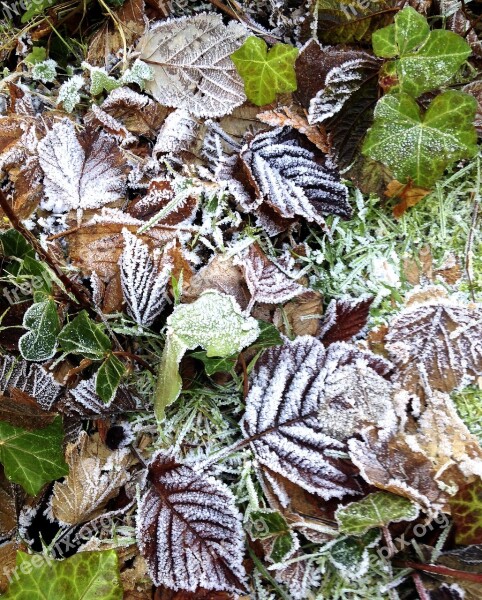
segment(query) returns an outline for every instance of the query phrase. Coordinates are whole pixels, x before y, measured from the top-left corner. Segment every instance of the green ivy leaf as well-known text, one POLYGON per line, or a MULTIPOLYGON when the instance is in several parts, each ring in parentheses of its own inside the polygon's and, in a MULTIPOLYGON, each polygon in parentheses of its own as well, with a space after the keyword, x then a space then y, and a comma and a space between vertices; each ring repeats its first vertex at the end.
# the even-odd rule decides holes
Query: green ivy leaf
POLYGON ((276 44, 268 51, 266 42, 259 38, 252 36, 247 38, 243 45, 230 56, 244 82, 246 95, 249 100, 258 106, 264 105, 274 101, 277 93, 291 92, 297 90, 297 85, 294 64, 298 53, 298 49, 289 45, 280 43, 276 44))
POLYGON ((117 554, 113 549, 101 552, 80 552, 62 561, 58 561, 39 555, 29 555, 19 551, 17 555, 17 566, 13 580, 7 592, 1 599, 11 600, 122 600, 123 592, 119 571, 117 554))
POLYGON ((295 543, 293 536, 285 519, 279 512, 268 509, 263 510, 257 510, 250 513, 249 531, 250 535, 253 540, 262 539, 262 540, 271 539, 269 558, 275 563, 283 561, 292 551, 295 543))
POLYGON ((45 12, 49 8, 60 2, 62 0, 37 0, 34 2, 28 2, 27 4, 29 8, 26 11, 22 16, 21 21, 22 24, 26 23, 32 18, 45 12))
POLYGON ((34 65, 38 63, 41 63, 47 59, 47 53, 45 48, 41 46, 34 46, 29 54, 25 58, 25 62, 34 65))
POLYGON ((419 511, 418 507, 407 499, 388 492, 375 492, 367 496, 359 501, 350 503, 337 509, 335 513, 335 517, 339 525, 340 532, 351 535, 361 536, 373 528, 385 526, 392 522, 407 521, 411 521, 418 517, 419 511))
POLYGON ((96 392, 103 402, 108 403, 113 397, 122 378, 126 374, 126 369, 123 363, 117 356, 110 354, 98 370, 96 381, 96 392))
POLYGON ((441 175, 447 166, 459 159, 473 157, 477 151, 477 135, 473 124, 477 105, 475 98, 459 91, 447 91, 435 98, 424 115, 421 114, 419 106, 409 94, 386 95, 377 103, 374 122, 366 137, 362 150, 364 154, 387 165, 392 171, 395 178, 404 183, 410 180, 418 187, 430 188, 441 175))
POLYGON ((0 462, 4 465, 5 473, 9 480, 19 483, 32 496, 37 494, 45 483, 60 478, 68 473, 68 468, 63 455, 63 428, 61 419, 58 415, 51 424, 39 430, 29 431, 20 427, 13 426, 4 422, 0 422, 0 462))
POLYGON ((258 320, 258 322, 260 333, 257 339, 251 347, 258 349, 262 349, 271 347, 276 346, 283 345, 283 341, 280 333, 278 329, 272 324, 264 321, 258 320))
POLYGON ((23 320, 23 327, 31 330, 20 338, 18 344, 19 350, 23 358, 32 361, 44 361, 53 357, 56 351, 57 343, 57 336, 60 330, 60 323, 55 302, 51 300, 44 301, 35 303, 25 312, 23 320))
POLYGON ((14 257, 22 259, 28 256, 34 259, 35 257, 35 253, 32 247, 22 235, 16 230, 12 228, 0 233, 0 243, 3 256, 10 257, 14 257))
POLYGON ((168 327, 165 346, 162 354, 154 402, 154 409, 157 421, 161 422, 164 418, 165 408, 175 401, 180 394, 182 383, 178 370, 179 363, 187 350, 193 350, 199 346, 206 350, 206 358, 218 357, 227 358, 238 353, 255 341, 259 334, 258 322, 251 317, 245 317, 234 298, 216 291, 206 291, 192 304, 179 304, 167 320, 168 327))
POLYGON ((93 360, 99 360, 103 359, 111 348, 111 342, 108 336, 104 333, 102 324, 96 323, 90 319, 86 311, 84 309, 79 315, 63 328, 58 337, 58 339, 64 352, 69 353, 78 354, 86 358, 93 360))
POLYGON ((209 376, 219 372, 230 372, 235 365, 237 361, 237 355, 232 355, 234 356, 219 358, 221 357, 208 357, 206 351, 198 351, 191 354, 191 356, 203 362, 206 374, 209 376))
POLYGON ((372 37, 373 48, 376 55, 387 58, 399 56, 395 63, 399 84, 393 90, 405 92, 417 97, 426 92, 437 88, 450 81, 471 54, 471 49, 468 43, 460 36, 450 31, 440 30, 431 31, 425 18, 411 7, 406 7, 396 15, 394 24, 375 32, 372 37))
POLYGON ((456 539, 456 544, 465 545, 482 544, 482 481, 480 478, 475 481, 460 489, 454 496, 449 499, 449 503, 451 508, 451 515, 455 525, 456 539))

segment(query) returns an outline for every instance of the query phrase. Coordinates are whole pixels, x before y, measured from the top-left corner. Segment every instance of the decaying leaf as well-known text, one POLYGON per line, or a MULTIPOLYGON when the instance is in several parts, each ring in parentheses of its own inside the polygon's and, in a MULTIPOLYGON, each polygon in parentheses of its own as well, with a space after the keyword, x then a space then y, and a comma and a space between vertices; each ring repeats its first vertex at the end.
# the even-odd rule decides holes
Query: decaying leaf
POLYGON ((91 438, 83 431, 75 444, 68 444, 66 452, 66 461, 69 467, 69 473, 63 482, 55 482, 50 506, 51 516, 64 525, 77 525, 88 521, 100 515, 108 501, 118 494, 120 488, 129 481, 130 475, 127 469, 132 459, 128 450, 117 450, 104 456, 99 450, 100 442, 91 438))
POLYGON ((451 514, 455 525, 456 533, 456 540, 457 544, 463 545, 482 544, 482 481, 480 478, 461 488, 454 497, 450 499, 451 514))
MULTIPOLYGON (((277 581, 286 585, 289 589, 291 598, 295 600, 302 600, 306 598, 310 588, 314 587, 319 583, 314 565, 311 561, 301 560, 292 563, 284 567, 275 570, 274 575, 277 581)), ((303 552, 299 551, 295 554, 295 558, 303 556, 303 552)))
POLYGON ((482 312, 480 306, 471 304, 466 305, 447 297, 442 288, 431 287, 423 293, 410 295, 410 304, 391 321, 386 341, 386 348, 397 367, 395 378, 401 387, 417 394, 430 395, 433 390, 448 392, 468 384, 482 373, 482 312))
POLYGON ((150 464, 149 471, 150 489, 144 496, 140 505, 137 531, 139 547, 148 564, 150 575, 156 585, 163 585, 174 590, 194 591, 199 587, 211 590, 240 591, 244 589, 244 568, 242 564, 242 539, 241 518, 236 508, 234 498, 228 488, 215 479, 196 472, 192 467, 178 462, 173 458, 158 452, 150 464))
POLYGON ((393 213, 396 218, 401 217, 407 209, 416 205, 426 196, 430 193, 430 190, 412 186, 410 183, 406 184, 402 184, 396 180, 392 180, 388 185, 385 191, 385 195, 389 198, 396 198, 400 200, 398 204, 393 209, 393 213))
POLYGON ((319 292, 311 291, 306 291, 283 306, 281 310, 277 310, 275 314, 275 322, 282 332, 289 336, 294 335, 296 336, 307 335, 317 336, 320 329, 320 319, 323 309, 323 298, 319 292))
POLYGON ((325 313, 318 336, 325 346, 335 342, 350 341, 358 335, 363 330, 367 323, 370 307, 374 298, 343 298, 336 300, 332 300, 328 306, 325 313))
POLYGON ((346 344, 333 344, 326 350, 316 338, 302 336, 280 347, 270 348, 256 365, 246 403, 244 430, 258 461, 273 471, 293 481, 310 492, 327 499, 356 493, 356 482, 347 476, 347 467, 332 451, 345 448, 344 441, 360 430, 362 423, 381 422, 390 430, 395 420, 391 397, 391 384, 370 367, 371 353, 363 353, 346 344))
POLYGON ((169 247, 165 247, 162 255, 159 249, 155 251, 151 258, 148 247, 141 239, 124 229, 123 233, 124 239, 124 249, 120 258, 120 268, 122 288, 129 312, 139 325, 150 326, 166 305, 166 292, 172 269, 172 262, 169 256, 169 247))
POLYGON ((162 105, 182 108, 199 117, 213 117, 228 114, 245 100, 242 82, 229 56, 243 44, 246 34, 245 27, 231 20, 225 27, 219 14, 200 14, 189 18, 169 19, 159 22, 142 37, 139 44, 140 58, 151 67, 154 73, 153 81, 148 82, 146 88, 162 105))

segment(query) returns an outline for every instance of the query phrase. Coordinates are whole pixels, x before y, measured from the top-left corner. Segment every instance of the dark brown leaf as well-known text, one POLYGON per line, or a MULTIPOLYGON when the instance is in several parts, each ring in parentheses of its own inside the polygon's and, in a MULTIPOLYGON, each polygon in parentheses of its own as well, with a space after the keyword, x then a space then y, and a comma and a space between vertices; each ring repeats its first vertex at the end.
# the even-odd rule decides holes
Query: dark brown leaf
POLYGON ((348 341, 359 335, 367 323, 370 307, 374 298, 343 298, 345 299, 332 300, 328 306, 318 336, 325 346, 335 342, 348 341))

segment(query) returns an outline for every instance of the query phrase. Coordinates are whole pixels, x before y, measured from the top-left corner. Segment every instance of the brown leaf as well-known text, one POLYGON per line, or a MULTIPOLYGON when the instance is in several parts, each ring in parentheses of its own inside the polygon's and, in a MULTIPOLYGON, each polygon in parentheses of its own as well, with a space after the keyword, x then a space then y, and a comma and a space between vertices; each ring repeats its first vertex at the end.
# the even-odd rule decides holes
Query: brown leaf
POLYGON ((14 485, 5 477, 3 466, 0 466, 0 538, 7 538, 14 532, 17 526, 17 506, 14 485))
POLYGON ((257 115, 258 119, 274 127, 278 127, 289 126, 297 130, 304 135, 318 148, 325 153, 329 153, 330 147, 328 136, 324 128, 320 125, 310 125, 305 117, 297 107, 283 107, 262 112, 257 115))
POLYGON ((403 273, 406 279, 411 285, 416 286, 426 281, 433 282, 434 278, 433 275, 433 259, 430 247, 428 246, 423 246, 416 257, 408 257, 403 260, 403 273))
POLYGON ((27 545, 23 542, 15 540, 13 541, 9 541, 0 545, 0 563, 2 567, 0 570, 0 593, 3 594, 7 591, 12 577, 16 570, 16 560, 17 552, 20 551, 27 552, 27 545))
POLYGON ((377 195, 382 198, 387 185, 392 181, 393 176, 387 167, 381 163, 370 158, 360 154, 355 157, 355 161, 346 174, 347 177, 353 181, 356 185, 364 194, 368 194, 372 193, 377 195))
POLYGON ((346 341, 350 341, 359 334, 366 325, 368 319, 370 307, 374 298, 343 298, 345 299, 332 300, 328 306, 321 325, 321 329, 318 338, 322 341, 325 346, 335 342, 346 341))
POLYGON ((89 45, 87 56, 87 62, 92 65, 99 66, 105 66, 109 63, 109 58, 123 48, 124 43, 118 28, 121 27, 128 48, 141 36, 145 29, 144 14, 145 7, 144 0, 126 0, 122 6, 114 12, 116 23, 114 24, 111 19, 106 20, 105 24, 99 29, 93 37, 89 45))
POLYGON ((284 315, 289 325, 291 332, 287 330, 284 320, 278 311, 276 319, 281 331, 287 335, 291 333, 296 336, 305 335, 317 336, 320 328, 320 318, 323 312, 323 296, 318 292, 312 291, 308 291, 289 302, 283 307, 284 315))
POLYGON ((402 388, 421 396, 429 395, 433 389, 449 393, 453 390, 472 381, 482 373, 482 308, 478 305, 465 305, 447 297, 443 289, 434 287, 423 291, 421 294, 410 297, 408 306, 390 322, 389 332, 386 338, 386 347, 392 360, 398 367, 395 378, 402 388))
POLYGON ((92 111, 85 116, 85 124, 94 123, 101 124, 108 132, 127 137, 129 132, 135 135, 140 135, 151 138, 155 137, 169 110, 158 103, 145 94, 140 94, 126 87, 122 87, 113 90, 99 107, 93 106, 92 111))
POLYGON ((478 136, 482 138, 482 81, 478 80, 473 82, 472 82, 462 88, 462 91, 471 95, 476 98, 477 102, 477 109, 474 124, 477 130, 478 136))
POLYGON ((388 185, 384 194, 389 198, 396 198, 401 200, 393 209, 393 213, 396 218, 400 218, 404 214, 407 209, 416 205, 426 196, 431 192, 429 190, 412 186, 412 184, 403 184, 393 179, 388 185))
POLYGON ((197 588, 194 592, 180 591, 174 591, 166 587, 156 588, 155 600, 233 600, 240 597, 226 592, 211 591, 200 588, 197 588))
POLYGON ((14 426, 21 427, 30 431, 45 428, 54 421, 57 413, 48 412, 42 409, 35 400, 27 393, 12 386, 9 390, 9 396, 0 395, 0 420, 8 423, 14 426))

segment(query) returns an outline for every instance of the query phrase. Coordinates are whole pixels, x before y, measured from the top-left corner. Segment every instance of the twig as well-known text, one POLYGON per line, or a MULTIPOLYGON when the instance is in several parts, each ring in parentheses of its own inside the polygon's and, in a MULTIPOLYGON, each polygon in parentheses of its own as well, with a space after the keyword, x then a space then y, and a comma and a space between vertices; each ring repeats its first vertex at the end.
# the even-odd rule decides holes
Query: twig
POLYGON ((415 586, 416 589, 419 596, 420 600, 430 600, 430 598, 424 586, 420 576, 418 573, 412 573, 411 576, 414 582, 415 586))
MULTIPOLYGON (((65 275, 58 265, 56 260, 47 249, 44 249, 36 238, 23 224, 14 212, 3 191, 0 189, 0 206, 10 221, 11 225, 27 240, 41 259, 47 263, 50 268, 76 300, 77 304, 92 311, 91 301, 84 287, 73 281, 65 275)), ((68 294, 64 294, 70 303, 72 300, 68 294)))
POLYGON ((477 196, 473 193, 474 203, 471 226, 470 228, 465 250, 465 268, 467 277, 469 284, 469 288, 472 300, 475 302, 475 296, 473 282, 473 277, 472 273, 473 267, 472 261, 473 257, 473 244, 479 209, 479 204, 477 196))

